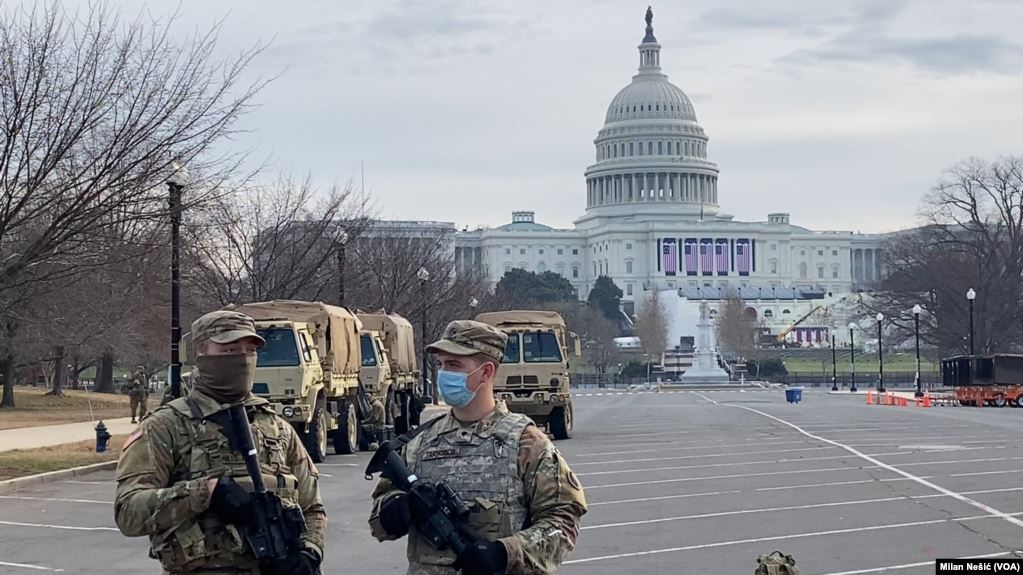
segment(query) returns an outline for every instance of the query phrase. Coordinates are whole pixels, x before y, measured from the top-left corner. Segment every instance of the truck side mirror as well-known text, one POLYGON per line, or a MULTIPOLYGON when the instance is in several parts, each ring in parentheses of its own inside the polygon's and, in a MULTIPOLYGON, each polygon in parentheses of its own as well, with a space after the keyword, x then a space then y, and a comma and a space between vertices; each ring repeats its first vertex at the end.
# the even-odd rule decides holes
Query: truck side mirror
POLYGON ((570 336, 573 342, 573 352, 576 357, 581 357, 581 350, 580 337, 576 334, 571 332, 570 336))

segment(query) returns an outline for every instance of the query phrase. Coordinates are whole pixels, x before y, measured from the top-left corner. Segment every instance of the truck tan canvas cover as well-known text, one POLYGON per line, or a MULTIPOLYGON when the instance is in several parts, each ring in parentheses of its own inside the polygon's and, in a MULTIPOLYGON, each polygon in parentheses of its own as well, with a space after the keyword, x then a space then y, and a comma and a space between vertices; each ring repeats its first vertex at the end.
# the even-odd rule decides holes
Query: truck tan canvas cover
POLYGON ((318 353, 334 374, 358 374, 361 364, 360 335, 361 321, 347 309, 318 302, 310 302, 286 300, 275 300, 268 302, 251 303, 227 307, 253 317, 257 321, 280 319, 312 324, 325 333, 329 331, 330 337, 312 337, 318 347, 318 353), (330 349, 322 349, 327 344, 330 349))
POLYGON ((519 310, 508 310, 510 311, 481 313, 476 316, 476 320, 485 323, 496 326, 504 324, 532 324, 557 325, 564 329, 565 325, 563 318, 557 312, 549 311, 519 310))
POLYGON ((408 320, 395 314, 375 313, 359 313, 358 317, 364 329, 382 334, 384 345, 389 352, 392 371, 396 373, 408 373, 416 370, 416 355, 413 326, 408 320))

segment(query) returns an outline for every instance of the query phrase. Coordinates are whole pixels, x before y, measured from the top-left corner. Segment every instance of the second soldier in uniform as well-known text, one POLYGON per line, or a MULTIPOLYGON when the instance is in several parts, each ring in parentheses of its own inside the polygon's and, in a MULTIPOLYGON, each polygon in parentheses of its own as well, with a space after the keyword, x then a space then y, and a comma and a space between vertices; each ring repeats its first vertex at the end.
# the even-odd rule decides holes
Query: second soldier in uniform
POLYGON ((469 525, 479 539, 465 558, 457 558, 449 551, 437 551, 427 544, 414 525, 416 510, 410 508, 408 496, 382 479, 375 489, 370 524, 374 536, 380 541, 409 536, 407 551, 410 575, 490 575, 497 573, 529 575, 554 573, 577 540, 580 518, 586 511, 585 497, 579 481, 546 435, 525 415, 510 413, 504 403, 494 398, 493 383, 508 337, 492 326, 473 321, 451 321, 442 338, 426 349, 437 354, 439 392, 453 410, 422 426, 400 453, 409 469, 423 482, 445 480, 470 507, 469 525))
POLYGON ((126 536, 149 536, 151 546, 150 555, 160 561, 166 574, 237 574, 266 575, 268 570, 281 575, 311 575, 317 572, 323 556, 326 519, 318 488, 318 473, 292 427, 275 414, 268 402, 251 394, 258 347, 264 345, 250 317, 233 311, 217 311, 202 316, 191 326, 199 376, 188 397, 171 400, 153 412, 126 441, 116 472, 117 486, 114 512, 117 525, 126 536), (305 523, 300 547, 274 566, 260 566, 242 536, 244 529, 244 503, 252 484, 240 453, 232 449, 224 429, 212 420, 229 406, 240 404, 247 408, 260 465, 267 486, 278 494, 285 506, 301 508, 305 523))

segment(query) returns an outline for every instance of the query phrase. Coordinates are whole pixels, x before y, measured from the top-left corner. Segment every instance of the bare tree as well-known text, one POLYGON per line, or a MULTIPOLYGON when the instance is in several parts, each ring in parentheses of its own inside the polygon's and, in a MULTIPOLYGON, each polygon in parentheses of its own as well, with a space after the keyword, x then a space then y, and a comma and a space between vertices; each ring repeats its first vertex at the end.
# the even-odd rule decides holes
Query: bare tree
POLYGON ((730 293, 720 304, 715 320, 718 343, 734 352, 742 358, 752 358, 757 348, 759 333, 759 328, 755 313, 751 313, 744 300, 734 293, 730 293))
POLYGON ((186 231, 190 265, 189 284, 215 305, 276 299, 326 300, 337 293, 337 253, 340 242, 360 235, 368 220, 369 203, 350 186, 318 192, 309 177, 299 183, 284 174, 269 186, 243 186, 223 194, 203 209, 195 210, 186 231))
POLYGON ((605 317, 602 312, 594 307, 577 302, 564 302, 553 306, 551 310, 559 312, 565 320, 567 328, 579 336, 584 357, 587 363, 593 366, 597 372, 602 374, 607 373, 610 367, 619 361, 621 354, 615 343, 615 339, 620 334, 615 322, 605 317))
POLYGON ((965 294, 972 287, 977 293, 975 313, 977 352, 1012 351, 1023 345, 1023 229, 1023 157, 1008 157, 991 162, 975 159, 966 160, 949 169, 924 199, 921 213, 927 225, 898 235, 884 249, 884 261, 888 274, 875 298, 865 301, 867 307, 884 312, 903 336, 913 334, 912 307, 918 304, 925 308, 921 317, 922 339, 938 348, 941 353, 962 353, 968 349, 969 305, 965 294))
POLYGON ((457 270, 453 249, 454 231, 445 229, 403 229, 394 222, 377 221, 371 223, 365 234, 350 243, 348 268, 346 272, 350 306, 365 310, 385 309, 404 316, 412 322, 419 340, 418 349, 438 338, 450 320, 470 318, 478 311, 501 309, 493 293, 493 288, 481 274, 457 270), (418 273, 421 268, 427 272, 427 280, 421 280, 418 273))
MULTIPOLYGON (((260 50, 259 46, 225 62, 214 58, 217 28, 176 41, 171 33, 172 19, 125 21, 118 12, 98 3, 71 14, 58 4, 28 3, 0 12, 0 173, 0 326, 0 373, 5 374, 2 406, 13 406, 13 384, 17 342, 29 343, 19 332, 41 334, 46 322, 32 326, 27 309, 44 309, 43 296, 68 288, 110 263, 106 247, 111 237, 123 237, 118 228, 129 226, 157 227, 167 214, 164 180, 173 161, 186 162, 193 173, 202 175, 199 185, 217 181, 235 169, 243 154, 210 153, 213 145, 235 132, 237 122, 265 82, 242 83, 242 73, 260 50)), ((118 307, 119 300, 105 300, 106 307, 118 307)))
POLYGON ((241 74, 258 49, 227 62, 213 61, 216 29, 176 43, 169 34, 171 21, 146 23, 139 19, 125 23, 117 12, 98 4, 90 7, 84 15, 68 14, 56 3, 46 9, 37 4, 19 7, 0 14, 0 84, 0 220, 0 302, 6 310, 35 282, 68 277, 80 271, 80 266, 43 266, 48 263, 87 260, 91 242, 105 225, 158 215, 166 210, 162 183, 174 158, 191 164, 194 172, 212 174, 235 158, 206 154, 212 145, 233 132, 235 124, 263 83, 241 85, 241 74))
POLYGON ((668 336, 667 313, 663 303, 654 291, 637 313, 635 332, 640 339, 641 346, 649 356, 651 361, 660 361, 668 345, 668 336))

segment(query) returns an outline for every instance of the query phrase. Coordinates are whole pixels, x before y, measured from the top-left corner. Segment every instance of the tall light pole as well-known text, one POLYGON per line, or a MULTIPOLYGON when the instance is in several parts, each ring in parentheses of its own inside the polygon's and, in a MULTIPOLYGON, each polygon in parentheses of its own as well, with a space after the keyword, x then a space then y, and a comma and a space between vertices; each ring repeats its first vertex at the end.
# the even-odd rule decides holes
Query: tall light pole
POLYGON ((850 390, 851 393, 857 391, 855 371, 854 344, 854 331, 857 326, 855 323, 850 322, 848 325, 849 333, 850 361, 851 367, 850 390))
POLYGON ((427 311, 426 292, 426 284, 429 279, 430 275, 428 271, 425 267, 420 267, 416 275, 420 282, 420 298, 422 307, 421 312, 421 337, 423 345, 422 354, 422 388, 424 392, 429 391, 433 402, 436 406, 438 400, 435 388, 429 386, 427 377, 428 359, 428 355, 425 348, 428 344, 426 330, 426 315, 427 311))
POLYGON ((346 265, 346 245, 349 239, 348 234, 342 230, 338 235, 336 252, 338 275, 338 290, 339 306, 345 307, 345 287, 344 272, 346 265))
POLYGON ((884 315, 879 312, 876 317, 877 322, 878 340, 878 358, 879 362, 878 381, 878 392, 883 393, 886 391, 884 383, 883 364, 882 323, 884 319, 884 315))
POLYGON ((832 391, 838 391, 837 380, 837 367, 836 344, 836 339, 834 334, 832 334, 831 337, 832 360, 833 366, 832 391))
POLYGON ((181 368, 180 347, 181 335, 180 312, 180 229, 182 205, 182 191, 187 181, 187 170, 176 162, 172 162, 172 171, 167 180, 169 195, 168 202, 171 228, 171 344, 170 371, 169 375, 172 397, 181 397, 181 368))
POLYGON ((913 307, 915 334, 916 369, 915 382, 916 388, 915 397, 923 397, 920 374, 921 369, 920 350, 920 325, 919 321, 922 310, 921 306, 918 304, 913 307))
POLYGON ((975 354, 974 331, 974 301, 976 297, 975 289, 971 288, 967 291, 966 296, 968 301, 969 311, 969 353, 971 356, 975 354))

